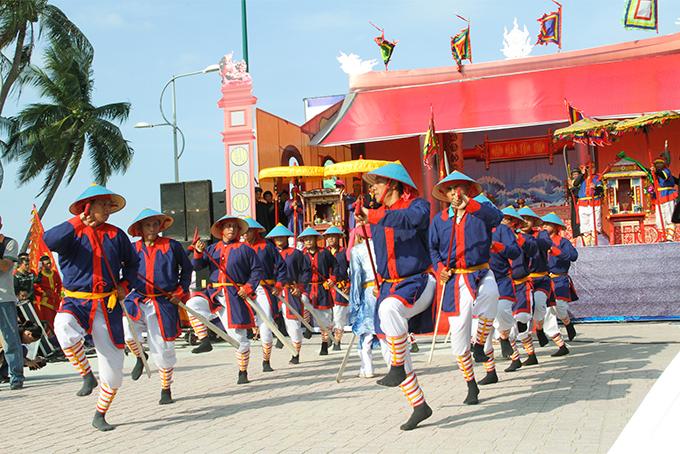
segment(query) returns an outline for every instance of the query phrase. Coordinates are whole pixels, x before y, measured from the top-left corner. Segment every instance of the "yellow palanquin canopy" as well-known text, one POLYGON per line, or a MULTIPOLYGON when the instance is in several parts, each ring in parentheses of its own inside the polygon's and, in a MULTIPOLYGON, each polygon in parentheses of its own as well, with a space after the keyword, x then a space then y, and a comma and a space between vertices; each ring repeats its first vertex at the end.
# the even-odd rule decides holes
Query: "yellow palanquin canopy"
POLYGON ((345 161, 332 164, 324 168, 326 178, 334 176, 338 176, 357 175, 369 172, 392 162, 391 161, 358 159, 358 160, 345 161))
POLYGON ((324 168, 319 166, 283 166, 281 167, 273 167, 260 170, 259 175, 260 180, 281 178, 286 179, 291 179, 298 178, 303 179, 306 181, 316 181, 324 179, 324 168))
POLYGON ((614 131, 617 134, 621 134, 632 131, 635 131, 645 127, 656 125, 663 125, 666 121, 680 119, 680 113, 673 111, 664 111, 661 112, 643 115, 639 117, 621 121, 615 126, 614 131))
POLYGON ((619 122, 616 120, 609 120, 599 121, 588 118, 584 118, 566 127, 556 130, 553 135, 557 139, 561 140, 576 139, 585 139, 587 135, 594 134, 604 130, 609 131, 613 129, 619 122))

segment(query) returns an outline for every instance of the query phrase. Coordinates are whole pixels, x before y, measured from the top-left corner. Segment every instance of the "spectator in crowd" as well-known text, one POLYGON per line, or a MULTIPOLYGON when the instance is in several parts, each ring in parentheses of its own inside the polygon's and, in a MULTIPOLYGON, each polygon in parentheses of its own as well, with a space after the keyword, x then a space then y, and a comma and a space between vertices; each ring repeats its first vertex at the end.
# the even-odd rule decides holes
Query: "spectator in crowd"
POLYGON ((41 278, 30 270, 30 261, 27 253, 18 254, 17 269, 14 273, 14 291, 17 296, 21 290, 25 290, 28 296, 27 300, 33 302, 35 298, 35 286, 40 283, 41 278))
POLYGON ((54 319, 61 300, 62 286, 62 282, 58 272, 55 272, 52 267, 52 260, 47 254, 40 259, 40 267, 38 275, 39 279, 39 291, 34 299, 37 315, 41 321, 47 322, 52 331, 54 327, 54 319))
MULTIPOLYGON (((21 349, 21 343, 19 334, 15 292, 13 283, 12 270, 13 264, 18 260, 18 246, 15 240, 0 234, 0 333, 5 341, 5 358, 8 364, 8 370, 10 377, 10 389, 17 390, 22 388, 24 379, 21 349)), ((2 228, 2 221, 0 217, 0 232, 2 228)))
POLYGON ((289 219, 285 212, 285 206, 290 197, 288 191, 284 189, 284 190, 280 191, 278 197, 277 203, 278 209, 278 222, 285 226, 289 225, 289 219))
MULTIPOLYGON (((28 345, 39 341, 42 335, 42 328, 32 321, 28 320, 19 325, 19 329, 22 348, 23 366, 27 367, 31 370, 36 370, 40 369, 46 365, 46 359, 39 356, 32 360, 28 358, 28 345)), ((9 381, 8 373, 9 367, 4 355, 0 361, 0 382, 5 382, 9 381)))

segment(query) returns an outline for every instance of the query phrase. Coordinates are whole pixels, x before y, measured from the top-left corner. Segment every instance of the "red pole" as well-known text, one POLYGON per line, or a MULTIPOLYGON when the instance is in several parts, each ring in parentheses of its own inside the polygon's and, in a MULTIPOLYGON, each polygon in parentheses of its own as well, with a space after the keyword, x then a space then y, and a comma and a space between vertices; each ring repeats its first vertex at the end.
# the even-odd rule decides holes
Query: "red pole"
MULTIPOLYGON (((366 229, 365 224, 361 223, 362 231, 367 245, 367 249, 370 262, 374 276, 375 285, 379 292, 381 283, 379 282, 375 264, 371 252, 368 241, 368 237, 366 229)), ((363 184, 361 186, 361 193, 359 199, 355 202, 358 206, 355 205, 355 214, 356 216, 357 207, 361 212, 363 208, 363 201, 364 197, 363 184)), ((360 173, 360 178, 362 178, 362 173, 360 173)))

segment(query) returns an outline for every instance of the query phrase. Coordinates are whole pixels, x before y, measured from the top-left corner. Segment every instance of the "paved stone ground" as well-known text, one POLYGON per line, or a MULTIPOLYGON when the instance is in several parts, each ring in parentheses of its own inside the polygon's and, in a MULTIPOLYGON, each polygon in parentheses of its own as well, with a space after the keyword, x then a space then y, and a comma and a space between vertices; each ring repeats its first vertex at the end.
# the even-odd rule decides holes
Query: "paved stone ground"
MULTIPOLYGON (((69 363, 51 363, 41 371, 28 371, 24 390, 10 391, 5 383, 0 394, 0 446, 3 452, 169 452, 360 453, 438 452, 493 453, 606 453, 661 373, 680 350, 680 326, 668 323, 578 324, 579 335, 570 345, 571 355, 559 359, 548 356, 556 350, 554 344, 536 350, 540 364, 511 373, 502 372, 509 362, 498 361, 500 383, 481 388, 479 406, 462 405, 467 389, 448 347, 438 343, 432 366, 426 366, 430 339, 420 338, 421 352, 414 355, 415 367, 428 402, 435 412, 419 429, 403 433, 397 428, 410 416, 411 409, 400 390, 378 387, 373 380, 358 379, 359 359, 354 351, 341 384, 334 382, 344 351, 318 357, 319 335, 303 346, 300 366, 288 365, 289 352, 274 349, 272 361, 275 373, 262 374, 259 344, 252 350, 249 385, 236 385, 237 369, 233 349, 220 342, 210 354, 193 355, 184 340, 177 341, 179 362, 175 370, 173 393, 176 404, 159 407, 160 388, 158 374, 132 382, 128 375, 135 361, 130 355, 126 360, 126 378, 106 418, 117 429, 103 434, 90 427, 97 396, 75 397, 81 381, 69 363)), ((384 375, 386 368, 376 354, 377 374, 384 375)), ((484 373, 483 367, 477 365, 478 380, 484 373)), ((89 358, 96 372, 96 357, 89 358)))

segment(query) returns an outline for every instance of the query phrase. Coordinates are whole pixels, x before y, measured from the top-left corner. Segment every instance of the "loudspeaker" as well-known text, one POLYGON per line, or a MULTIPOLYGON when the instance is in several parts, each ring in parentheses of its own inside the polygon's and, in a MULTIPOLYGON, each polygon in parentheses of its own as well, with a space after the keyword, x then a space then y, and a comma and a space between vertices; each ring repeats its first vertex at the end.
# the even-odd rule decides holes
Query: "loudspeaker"
POLYGON ((198 235, 205 241, 209 243, 211 238, 210 228, 213 222, 212 217, 212 184, 210 180, 199 180, 201 181, 184 182, 186 211, 186 220, 188 240, 191 241, 194 235, 195 229, 198 228, 198 235))
POLYGON ((227 212, 226 207, 226 190, 219 192, 213 192, 212 197, 213 206, 212 221, 213 223, 225 216, 227 212))
POLYGON ((187 235, 186 211, 185 198, 185 183, 181 182, 179 183, 169 183, 161 184, 161 209, 162 213, 171 216, 174 221, 173 225, 163 232, 163 236, 171 238, 180 241, 187 241, 187 235))

